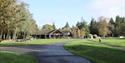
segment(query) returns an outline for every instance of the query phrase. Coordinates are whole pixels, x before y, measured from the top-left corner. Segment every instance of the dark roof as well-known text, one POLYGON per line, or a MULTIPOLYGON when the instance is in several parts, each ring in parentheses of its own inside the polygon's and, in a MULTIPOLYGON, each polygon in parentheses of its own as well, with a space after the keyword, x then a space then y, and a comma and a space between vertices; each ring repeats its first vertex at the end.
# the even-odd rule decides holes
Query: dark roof
POLYGON ((47 34, 52 34, 56 32, 58 32, 62 34, 63 33, 59 30, 53 30, 51 31, 47 34))
POLYGON ((65 31, 57 30, 53 30, 51 31, 47 31, 43 33, 42 32, 37 34, 38 35, 45 35, 46 34, 47 35, 55 33, 59 33, 63 34, 68 32, 72 33, 69 31, 65 31))

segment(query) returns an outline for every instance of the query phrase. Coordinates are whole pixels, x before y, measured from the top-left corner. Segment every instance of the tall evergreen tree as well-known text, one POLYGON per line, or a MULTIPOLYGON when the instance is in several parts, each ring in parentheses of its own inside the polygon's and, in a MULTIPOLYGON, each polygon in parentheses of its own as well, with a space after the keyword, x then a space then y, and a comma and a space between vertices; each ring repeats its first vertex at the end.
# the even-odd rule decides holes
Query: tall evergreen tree
POLYGON ((56 30, 56 27, 54 22, 53 25, 53 29, 56 30))
POLYGON ((69 28, 70 27, 68 21, 64 27, 66 28, 69 28))
POLYGON ((66 24, 62 29, 63 32, 67 32, 71 31, 71 29, 68 22, 66 24))
POLYGON ((89 30, 90 28, 90 33, 93 34, 97 34, 98 36, 98 24, 94 18, 93 17, 90 23, 89 30))
POLYGON ((122 22, 123 24, 122 19, 120 16, 116 16, 115 27, 115 33, 114 31, 115 36, 119 36, 122 35, 121 32, 122 22))
POLYGON ((121 26, 120 30, 120 34, 121 36, 125 36, 125 17, 123 17, 121 18, 122 22, 120 28, 121 26))
POLYGON ((111 18, 108 25, 110 26, 108 26, 109 28, 109 34, 110 36, 114 36, 114 31, 115 27, 113 26, 115 26, 115 22, 114 22, 113 18, 111 18))

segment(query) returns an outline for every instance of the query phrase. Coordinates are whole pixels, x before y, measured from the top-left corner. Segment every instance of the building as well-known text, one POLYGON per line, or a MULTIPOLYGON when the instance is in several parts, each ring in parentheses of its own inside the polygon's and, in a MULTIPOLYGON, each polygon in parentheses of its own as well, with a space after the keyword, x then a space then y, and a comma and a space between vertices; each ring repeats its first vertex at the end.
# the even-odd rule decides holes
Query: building
POLYGON ((62 32, 59 30, 52 30, 52 31, 44 33, 43 33, 32 35, 33 38, 42 39, 47 39, 54 38, 58 38, 71 37, 72 36, 71 32, 62 32))

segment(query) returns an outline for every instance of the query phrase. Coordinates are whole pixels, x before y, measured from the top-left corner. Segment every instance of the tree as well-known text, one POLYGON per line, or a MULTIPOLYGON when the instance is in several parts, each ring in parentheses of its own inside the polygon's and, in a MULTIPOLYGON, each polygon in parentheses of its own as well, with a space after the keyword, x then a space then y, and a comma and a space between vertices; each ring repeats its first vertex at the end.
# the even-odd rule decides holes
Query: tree
POLYGON ((99 18, 99 23, 98 27, 99 35, 105 37, 108 33, 108 26, 107 19, 102 17, 99 18))
POLYGON ((119 32, 120 36, 125 36, 125 17, 120 17, 121 19, 120 18, 121 22, 119 26, 120 27, 119 32))
POLYGON ((71 29, 71 31, 73 38, 80 38, 81 37, 80 34, 81 36, 80 29, 77 27, 73 26, 71 29))
POLYGON ((89 30, 90 28, 90 33, 93 34, 99 35, 98 34, 98 24, 94 18, 93 17, 90 23, 89 30))
POLYGON ((38 29, 37 25, 35 21, 32 17, 32 15, 29 11, 28 6, 29 5, 23 2, 21 2, 20 5, 17 6, 22 10, 19 11, 21 12, 17 14, 20 15, 17 17, 21 20, 17 20, 21 22, 17 23, 16 23, 15 27, 16 25, 15 34, 16 36, 17 34, 17 39, 19 35, 23 37, 23 38, 27 38, 29 36, 33 34, 36 34, 38 30, 38 29))
POLYGON ((1 19, 0 24, 1 32, 0 30, 1 37, 2 39, 6 39, 8 35, 9 36, 12 32, 13 34, 15 27, 15 24, 19 21, 17 20, 16 20, 18 16, 19 11, 20 13, 20 8, 17 7, 19 6, 15 3, 17 3, 16 0, 0 0, 0 21, 1 19))
POLYGON ((86 21, 84 20, 82 19, 84 18, 81 18, 81 22, 77 22, 76 26, 80 29, 80 36, 83 37, 88 35, 89 33, 89 28, 86 21))
POLYGON ((45 34, 53 30, 54 30, 53 26, 48 24, 47 24, 43 25, 43 26, 41 30, 41 33, 44 34, 45 34))
POLYGON ((115 36, 119 36, 124 34, 125 31, 124 30, 125 21, 125 17, 116 16, 115 25, 115 33, 114 31, 115 36))
POLYGON ((53 25, 53 29, 56 30, 56 27, 54 22, 53 25))
POLYGON ((26 27, 30 26, 32 26, 28 24, 34 23, 33 27, 35 25, 37 27, 35 22, 33 22, 33 20, 27 6, 28 5, 22 2, 18 2, 15 0, 0 0, 0 21, 1 19, 0 24, 0 29, 1 27, 0 34, 0 38, 3 39, 9 39, 9 38, 13 39, 14 36, 16 39, 16 34, 18 34, 18 32, 24 32, 22 33, 26 32, 26 33, 30 31, 32 31, 27 29, 30 29, 26 27), (30 21, 32 22, 29 22, 30 21))
POLYGON ((108 26, 109 28, 109 34, 110 36, 114 36, 115 23, 113 19, 114 18, 111 18, 108 25, 110 26, 108 26))
POLYGON ((18 30, 15 32, 19 33, 17 32, 22 32, 26 34, 28 36, 33 35, 31 34, 36 34, 38 30, 38 27, 34 19, 33 18, 31 13, 29 12, 28 5, 24 3, 21 3, 21 7, 24 9, 22 11, 24 16, 23 19, 24 17, 23 21, 20 22, 17 27, 18 30))
POLYGON ((63 32, 70 32, 71 30, 71 29, 68 22, 66 24, 62 29, 63 32))
POLYGON ((70 27, 68 21, 64 27, 66 28, 69 28, 70 27))

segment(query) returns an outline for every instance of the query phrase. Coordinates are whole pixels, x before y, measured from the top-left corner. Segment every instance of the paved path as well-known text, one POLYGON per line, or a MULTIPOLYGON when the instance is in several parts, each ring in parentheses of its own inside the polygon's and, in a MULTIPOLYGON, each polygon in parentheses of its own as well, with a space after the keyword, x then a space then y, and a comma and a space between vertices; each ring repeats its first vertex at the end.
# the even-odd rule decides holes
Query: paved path
POLYGON ((40 63, 91 63, 91 62, 83 58, 76 56, 75 56, 69 52, 65 50, 63 46, 65 44, 61 43, 56 44, 43 46, 28 46, 14 47, 0 47, 0 52, 2 50, 9 51, 7 50, 12 51, 13 51, 21 53, 30 53, 31 52, 38 58, 39 62, 40 63))

